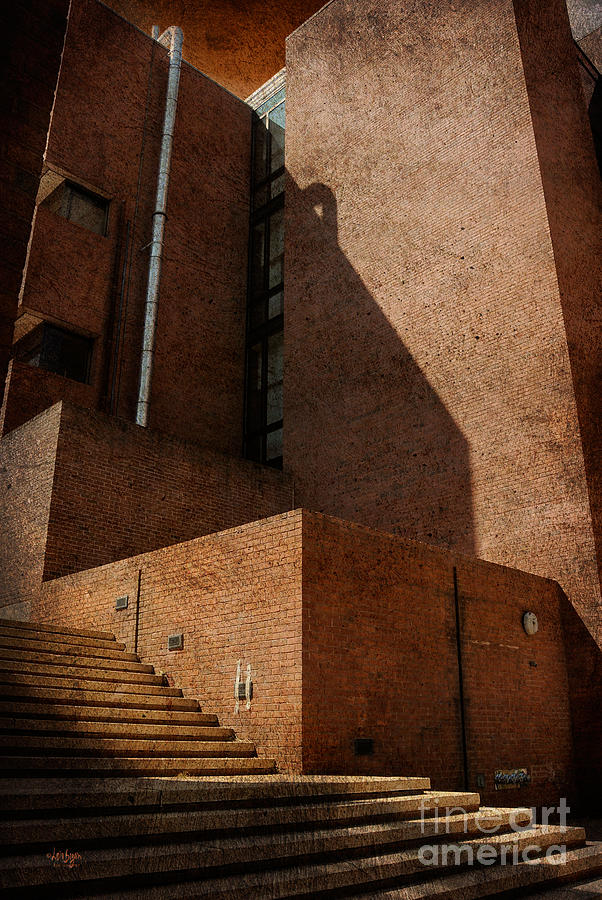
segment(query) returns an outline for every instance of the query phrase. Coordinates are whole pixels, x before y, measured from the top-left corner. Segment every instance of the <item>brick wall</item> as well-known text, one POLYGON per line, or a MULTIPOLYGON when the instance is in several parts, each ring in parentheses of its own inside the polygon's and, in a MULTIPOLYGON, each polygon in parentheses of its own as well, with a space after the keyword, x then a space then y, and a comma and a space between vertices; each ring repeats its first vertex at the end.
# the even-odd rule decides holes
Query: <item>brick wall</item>
POLYGON ((48 579, 196 537, 289 509, 292 504, 292 483, 281 472, 244 460, 234 459, 158 432, 146 430, 117 419, 61 403, 3 438, 0 444, 9 474, 5 476, 12 488, 5 491, 7 528, 3 529, 1 555, 5 571, 0 598, 11 600, 48 579), (46 438, 49 422, 52 426, 52 441, 46 438))
POLYGON ((64 403, 60 432, 44 573, 47 579, 186 540, 289 509, 293 502, 290 480, 278 471, 243 460, 225 456, 155 431, 149 431, 102 414, 89 413, 64 403))
POLYGON ((187 696, 198 697, 205 712, 218 713, 221 723, 235 728, 238 736, 255 741, 261 756, 277 755, 289 768, 301 770, 301 513, 296 511, 89 571, 46 583, 32 611, 32 619, 81 627, 84 622, 115 633, 146 660, 168 675, 171 683, 183 688, 187 696), (255 691, 249 712, 242 701, 239 712, 235 713, 234 686, 239 660, 245 674, 250 662, 255 691), (183 651, 167 652, 167 635, 181 631, 185 634, 183 651), (115 612, 115 597, 129 594, 128 610, 115 612), (136 601, 140 576, 138 638, 136 643, 136 601))
POLYGON ((2 86, 0 157, 2 161, 0 177, 0 215, 3 249, 0 265, 1 284, 0 293, 0 398, 1 402, 13 335, 13 329, 39 179, 61 56, 68 6, 67 0, 29 0, 29 2, 16 2, 3 6, 1 17, 2 33, 10 36, 3 49, 0 81, 2 86))
POLYGON ((91 407, 95 405, 96 392, 94 386, 80 383, 12 359, 9 363, 7 371, 6 390, 0 413, 0 434, 5 435, 49 408, 56 403, 64 399, 84 407, 91 407))
POLYGON ((111 630, 190 695, 199 697, 204 708, 258 743, 260 752, 275 755, 282 770, 328 773, 425 774, 438 788, 464 787, 464 770, 453 566, 457 571, 469 788, 476 789, 477 774, 485 776, 484 802, 511 804, 556 802, 572 788, 571 729, 557 587, 553 582, 305 511, 299 510, 44 584, 32 610, 32 619, 111 630), (254 693, 251 711, 234 712, 233 688, 238 661, 252 666, 254 693), (527 767, 532 775, 532 787, 501 793, 492 789, 495 769, 527 767), (525 609, 536 611, 541 626, 537 635, 528 639, 521 626, 525 609), (355 737, 375 739, 374 756, 354 757, 355 737), (166 652, 167 635, 182 630, 184 651, 166 652), (129 594, 128 610, 115 612, 115 597, 129 594), (140 591, 138 638, 136 645, 136 597, 140 591))
MULTIPOLYGON (((542 168, 559 167, 558 199, 568 191, 568 133, 572 127, 580 198, 592 141, 583 146, 583 102, 563 113, 558 144, 543 162, 532 114, 534 76, 523 59, 511 0, 489 0, 480 4, 435 4, 334 0, 290 37, 287 44, 287 184, 286 201, 287 257, 285 359, 285 466, 295 477, 296 501, 307 507, 558 579, 594 634, 601 636, 600 588, 572 364, 579 355, 567 346, 565 304, 572 305, 586 346, 586 315, 563 289, 559 292, 556 246, 568 268, 570 236, 560 245, 550 225, 550 200, 542 184, 542 168)), ((545 52, 554 54, 562 36, 562 65, 555 81, 543 73, 546 128, 578 88, 576 65, 566 60, 564 26, 540 22, 533 53, 547 71, 545 52)), ((578 218, 574 199, 569 208, 585 250, 591 250, 590 200, 578 218)), ((548 7, 533 0, 524 9, 548 7)))
POLYGON ((60 407, 55 406, 24 426, 15 430, 0 441, 0 505, 2 524, 0 539, 0 604, 3 616, 11 615, 20 618, 27 618, 29 594, 38 588, 42 580, 56 453, 60 424, 60 407))
POLYGON ((308 772, 396 773, 429 775, 435 787, 479 790, 485 802, 500 805, 539 803, 572 793, 572 745, 566 669, 557 584, 525 573, 452 554, 424 544, 406 541, 345 522, 304 512, 303 541, 303 722, 304 766, 308 772), (527 767, 533 780, 530 788, 501 792, 494 789, 495 770, 527 767), (456 571, 467 757, 467 781, 464 774, 461 699, 453 567, 456 571), (524 611, 536 612, 541 627, 537 635, 528 638, 521 625, 524 611), (373 738, 374 756, 354 756, 355 738, 373 738), (485 776, 484 787, 478 786, 477 775, 485 776))
MULTIPOLYGON (((47 165, 111 199, 107 236, 95 235, 42 207, 38 208, 20 311, 47 318, 95 337, 90 408, 102 408, 133 421, 137 396, 149 246, 166 88, 167 50, 95 0, 77 0, 71 5, 64 55, 46 154, 47 165)), ((172 158, 151 405, 150 426, 239 456, 242 448, 244 341, 249 198, 250 108, 186 63, 182 69, 172 158)))

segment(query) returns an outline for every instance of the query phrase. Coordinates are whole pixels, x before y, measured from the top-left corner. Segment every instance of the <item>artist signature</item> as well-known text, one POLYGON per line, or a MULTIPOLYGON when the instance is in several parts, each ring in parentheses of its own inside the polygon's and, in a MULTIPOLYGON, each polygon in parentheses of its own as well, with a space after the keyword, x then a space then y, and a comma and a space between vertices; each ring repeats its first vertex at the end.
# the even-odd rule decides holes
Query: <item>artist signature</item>
POLYGON ((69 868, 73 868, 81 863, 82 857, 80 853, 76 852, 72 852, 67 849, 59 851, 53 849, 52 853, 47 853, 47 858, 51 861, 54 866, 65 866, 69 868))

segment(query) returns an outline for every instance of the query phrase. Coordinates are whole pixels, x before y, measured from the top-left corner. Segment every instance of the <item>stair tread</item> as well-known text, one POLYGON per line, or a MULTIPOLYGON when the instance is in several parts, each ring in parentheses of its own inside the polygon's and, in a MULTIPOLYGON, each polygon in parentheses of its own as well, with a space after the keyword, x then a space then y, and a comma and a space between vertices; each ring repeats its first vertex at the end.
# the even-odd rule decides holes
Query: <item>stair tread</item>
POLYGON ((74 721, 67 719, 11 719, 8 727, 4 719, 0 716, 0 736, 5 732, 29 732, 33 736, 53 732, 60 736, 71 737, 78 734, 84 737, 91 735, 111 738, 123 736, 133 739, 184 741, 189 740, 229 740, 235 735, 232 728, 222 727, 216 724, 200 725, 172 725, 107 722, 90 722, 79 719, 74 721))
MULTIPOLYGON (((425 866, 421 859, 419 845, 400 850, 395 843, 391 852, 375 852, 372 839, 374 828, 364 828, 354 849, 363 848, 367 854, 329 862, 302 859, 310 855, 323 853, 325 847, 343 853, 353 840, 343 828, 334 835, 324 832, 310 832, 295 838, 288 834, 237 836, 231 839, 195 840, 179 840, 177 844, 155 844, 93 849, 86 850, 76 871, 61 872, 65 880, 83 880, 87 878, 117 877, 126 873, 143 875, 178 870, 204 869, 205 878, 209 866, 217 867, 232 861, 232 855, 238 863, 280 860, 280 867, 267 880, 263 871, 236 875, 236 890, 251 889, 261 885, 266 897, 286 897, 290 891, 314 891, 352 886, 385 878, 414 876, 425 873, 425 866)), ((484 835, 450 842, 467 849, 473 845, 499 848, 503 846, 523 848, 537 844, 542 852, 549 846, 560 842, 567 845, 583 842, 583 829, 571 827, 565 830, 534 828, 519 832, 497 835, 484 835)), ((46 883, 54 877, 44 852, 26 856, 11 856, 0 860, 0 872, 5 878, 13 873, 17 877, 27 873, 28 882, 46 883)), ((220 896, 220 888, 232 879, 227 876, 207 879, 206 888, 210 896, 220 896)))
MULTIPOLYGON (((71 821, 42 819, 23 823, 0 824, 0 837, 8 845, 24 839, 31 843, 45 841, 50 827, 55 841, 97 840, 103 837, 158 835, 162 834, 196 832, 197 841, 207 832, 206 840, 211 840, 211 831, 227 829, 236 830, 237 839, 220 839, 220 849, 236 849, 246 837, 241 829, 285 825, 289 826, 315 824, 316 828, 312 831, 266 834, 250 839, 252 844, 279 845, 299 841, 334 839, 343 835, 349 837, 348 846, 362 846, 366 838, 390 842, 414 840, 423 836, 442 835, 443 826, 433 818, 395 818, 385 822, 372 822, 371 818, 382 818, 382 806, 373 805, 373 814, 363 805, 366 801, 351 801, 345 804, 310 805, 257 808, 161 811, 161 817, 154 812, 140 812, 128 815, 76 818, 71 821), (328 828, 337 818, 340 824, 328 828)), ((449 816, 450 833, 456 835, 466 829, 477 835, 479 826, 490 827, 494 824, 509 825, 513 811, 505 809, 482 814, 477 811, 465 815, 449 816)), ((529 823, 531 812, 527 808, 514 821, 522 825, 529 823)))
POLYGON ((17 627, 27 631, 40 632, 57 633, 75 635, 86 637, 98 638, 108 640, 115 640, 115 636, 111 633, 99 631, 83 629, 77 629, 58 625, 42 623, 34 623, 13 619, 0 618, 0 628, 5 627, 17 627))
POLYGON ((37 749, 43 752, 50 749, 61 750, 72 750, 125 751, 117 756, 135 756, 142 755, 161 756, 171 751, 177 751, 172 755, 191 756, 196 754, 200 756, 221 749, 229 754, 235 751, 243 753, 255 749, 254 742, 241 740, 223 741, 181 741, 126 738, 119 739, 96 736, 92 738, 61 736, 57 737, 20 735, 12 736, 0 735, 0 750, 6 751, 6 748, 19 749, 37 749))
POLYGON ((0 699, 17 698, 26 702, 32 699, 45 699, 49 701, 53 701, 57 704, 72 703, 78 705, 100 705, 104 703, 108 706, 118 705, 127 708, 149 708, 181 710, 195 710, 199 708, 198 701, 186 698, 144 694, 134 694, 130 692, 120 693, 118 691, 81 689, 32 687, 27 685, 0 684, 0 699))
POLYGON ((0 661, 20 664, 26 662, 39 663, 48 666, 76 666, 82 668, 95 668, 119 671, 121 670, 133 672, 153 673, 154 669, 152 665, 140 662, 136 659, 125 658, 133 655, 123 653, 114 658, 92 657, 70 652, 44 652, 44 657, 40 658, 39 652, 17 648, 4 647, 0 646, 0 661))
POLYGON ((97 680, 76 676, 64 676, 57 678, 50 676, 38 677, 40 676, 15 673, 6 674, 0 671, 0 694, 4 692, 8 686, 35 687, 39 686, 45 689, 58 689, 98 691, 114 693, 116 692, 163 696, 182 697, 182 690, 167 685, 124 682, 118 679, 111 679, 97 680))
POLYGON ((53 643, 69 646, 73 645, 121 650, 125 650, 125 644, 116 640, 115 636, 111 635, 101 638, 60 631, 47 631, 29 630, 14 626, 0 625, 0 639, 12 638, 23 639, 30 642, 53 643))
POLYGON ((25 650, 40 654, 48 653, 77 655, 82 657, 112 659, 123 659, 138 662, 138 657, 134 654, 121 649, 91 646, 74 643, 65 644, 55 641, 40 641, 10 636, 3 636, 0 632, 0 648, 6 648, 14 650, 25 650))
POLYGON ((299 799, 308 800, 375 794, 410 804, 429 803, 429 798, 450 798, 450 806, 459 799, 467 804, 478 803, 478 794, 467 794, 455 792, 428 791, 430 781, 424 778, 363 776, 318 776, 256 775, 243 781, 235 777, 223 776, 192 777, 188 779, 147 777, 137 778, 125 776, 121 779, 110 780, 100 777, 78 777, 66 782, 62 779, 50 777, 32 783, 25 779, 16 778, 14 774, 0 781, 0 809, 46 809, 56 807, 72 809, 99 806, 126 806, 136 809, 141 806, 215 802, 244 802, 258 799, 263 801, 299 799))
POLYGON ((0 724, 8 717, 17 717, 22 715, 30 719, 38 713, 44 719, 55 718, 58 722, 62 719, 75 720, 102 721, 108 718, 109 721, 140 721, 144 724, 209 724, 217 721, 217 715, 203 713, 199 710, 160 709, 133 707, 88 705, 84 702, 72 705, 67 703, 50 706, 27 702, 4 701, 0 699, 0 724))
POLYGON ((163 684, 163 676, 152 672, 140 672, 88 666, 64 665, 55 664, 51 665, 38 664, 19 660, 4 660, 0 658, 0 679, 4 680, 10 675, 15 674, 36 677, 49 676, 53 678, 74 678, 95 681, 120 681, 135 684, 163 684))

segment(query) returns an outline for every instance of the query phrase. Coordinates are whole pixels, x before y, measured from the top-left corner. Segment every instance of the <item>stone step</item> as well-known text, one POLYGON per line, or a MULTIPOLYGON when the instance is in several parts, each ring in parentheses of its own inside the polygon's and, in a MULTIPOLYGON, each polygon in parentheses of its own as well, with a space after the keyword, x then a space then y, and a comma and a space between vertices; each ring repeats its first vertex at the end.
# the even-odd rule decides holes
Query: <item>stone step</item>
MULTIPOLYGON (((478 795, 437 792, 405 797, 382 797, 365 800, 352 800, 264 806, 171 810, 163 805, 160 816, 143 808, 132 814, 76 817, 69 819, 66 811, 57 819, 33 819, 0 824, 0 841, 7 846, 13 844, 40 843, 46 840, 50 832, 56 844, 63 841, 94 840, 109 835, 113 838, 192 833, 209 833, 213 831, 239 831, 256 828, 259 821, 262 829, 312 825, 324 827, 339 827, 346 823, 368 823, 372 820, 395 820, 395 827, 407 826, 405 836, 419 829, 419 836, 423 833, 421 827, 424 816, 425 834, 437 829, 442 832, 446 827, 435 819, 435 812, 441 818, 445 816, 447 809, 460 806, 473 823, 479 807, 478 795)), ((530 811, 525 810, 515 818, 518 822, 529 822, 530 811)), ((482 825, 491 820, 491 815, 486 812, 479 820, 482 825)), ((504 810, 502 814, 508 821, 511 810, 504 810)))
POLYGON ((216 717, 210 716, 211 721, 215 720, 215 724, 197 726, 189 725, 168 725, 112 722, 91 722, 79 720, 27 719, 4 719, 0 716, 0 734, 15 733, 51 734, 66 737, 80 735, 84 737, 88 735, 145 740, 195 741, 202 740, 234 740, 234 729, 218 726, 216 717))
POLYGON ((218 724, 217 715, 200 713, 200 710, 190 711, 174 709, 165 710, 161 709, 104 705, 106 706, 87 705, 83 702, 76 705, 58 704, 50 706, 46 703, 0 700, 0 722, 6 728, 6 718, 13 718, 18 722, 20 717, 29 718, 38 717, 45 719, 100 722, 107 721, 121 723, 129 722, 146 724, 201 725, 209 725, 218 724))
POLYGON ((25 640, 34 643, 45 643, 50 642, 62 645, 76 645, 82 647, 102 648, 116 650, 125 650, 125 643, 117 642, 113 634, 103 638, 87 636, 60 631, 55 632, 23 629, 17 626, 4 624, 0 626, 0 640, 11 639, 25 640))
POLYGON ((402 815, 419 809, 423 800, 429 807, 429 795, 445 798, 445 806, 453 806, 457 797, 467 809, 478 807, 479 794, 430 792, 430 782, 427 778, 363 776, 326 776, 254 775, 244 779, 228 776, 193 778, 124 778, 111 780, 100 777, 78 777, 68 781, 52 777, 40 778, 33 782, 14 774, 0 781, 0 815, 35 810, 61 810, 130 809, 217 804, 223 809, 225 804, 253 804, 264 807, 268 804, 321 803, 326 807, 335 798, 362 798, 362 803, 374 799, 399 801, 402 815))
POLYGON ((38 633, 63 634, 107 640, 115 640, 115 636, 110 633, 98 631, 69 628, 61 625, 33 623, 19 620, 0 618, 0 628, 4 627, 17 628, 29 632, 38 633))
POLYGON ((223 775, 267 774, 275 770, 275 760, 253 757, 176 757, 172 758, 128 757, 111 757, 67 756, 40 757, 24 756, 5 756, 0 759, 0 770, 6 775, 13 775, 17 772, 43 776, 50 773, 57 773, 69 776, 75 773, 113 775, 173 776, 178 774, 203 775, 223 775))
POLYGON ((118 669, 112 669, 92 666, 84 667, 74 665, 44 664, 25 662, 21 659, 9 660, 0 659, 0 679, 6 680, 10 672, 25 675, 37 676, 37 682, 48 683, 43 676, 49 676, 53 678, 83 678, 95 681, 119 681, 123 683, 141 684, 164 685, 164 679, 162 675, 118 669))
MULTIPOLYGON (((426 900, 433 897, 443 900, 472 900, 501 894, 504 898, 533 896, 533 890, 546 884, 550 887, 542 893, 538 890, 536 896, 559 900, 593 900, 602 896, 602 882, 588 880, 584 883, 583 878, 591 873, 602 872, 602 843, 567 849, 564 862, 552 862, 544 857, 510 866, 492 866, 485 869, 475 867, 469 872, 452 873, 409 888, 394 888, 355 894, 356 900, 426 900), (566 882, 564 888, 552 889, 553 883, 566 882), (528 889, 528 896, 523 892, 528 889)), ((178 897, 195 896, 187 892, 188 884, 178 890, 178 897)), ((153 890, 145 893, 145 898, 153 899, 153 890)), ((125 892, 127 900, 134 900, 135 895, 125 892)))
POLYGON ((33 736, 23 735, 0 735, 0 755, 11 755, 29 753, 36 755, 48 754, 57 755, 88 755, 126 757, 172 757, 251 756, 256 754, 255 744, 247 741, 195 741, 147 740, 130 738, 118 739, 101 736, 87 737, 58 737, 42 735, 33 736))
POLYGON ((13 650, 23 650, 32 652, 37 655, 40 661, 44 661, 44 654, 49 653, 58 654, 62 653, 89 658, 115 659, 139 662, 138 657, 134 654, 118 648, 124 645, 118 645, 111 648, 90 646, 72 643, 68 644, 49 640, 45 641, 0 635, 0 648, 5 648, 13 650))
MULTIPOLYGON (((319 891, 356 887, 392 878, 407 878, 426 875, 419 845, 399 851, 399 843, 408 839, 402 835, 410 834, 419 839, 421 822, 392 825, 372 825, 338 829, 267 834, 238 835, 205 841, 180 839, 176 844, 116 847, 105 849, 86 848, 77 867, 60 869, 60 880, 82 883, 87 880, 122 878, 126 875, 147 876, 179 872, 202 871, 205 879, 196 885, 196 896, 222 900, 255 896, 271 900, 304 894, 313 896, 319 891), (239 869, 235 874, 211 878, 209 868, 234 865, 239 869), (311 861, 311 857, 327 853, 348 854, 349 859, 311 861), (261 871, 241 872, 240 867, 251 862, 256 867, 260 862, 264 864, 261 871)), ((537 844, 543 854, 550 845, 561 843, 567 847, 583 845, 584 829, 577 828, 544 830, 536 827, 523 831, 456 839, 456 833, 439 837, 448 844, 457 844, 465 856, 484 845, 494 848, 498 854, 505 845, 511 858, 514 847, 519 851, 537 844)), ((0 879, 4 887, 13 887, 24 881, 29 885, 49 885, 56 880, 56 869, 48 864, 46 853, 8 858, 0 861, 0 879)), ((428 874, 447 866, 429 866, 428 874)), ((463 825, 461 815, 457 824, 460 835, 463 825)))
POLYGON ((7 687, 29 685, 46 689, 55 688, 59 689, 110 692, 173 697, 182 697, 182 692, 179 688, 171 687, 162 684, 134 683, 128 681, 122 682, 120 678, 108 680, 97 680, 79 676, 66 676, 56 677, 46 675, 42 676, 35 674, 8 673, 0 671, 0 695, 7 693, 7 687))
POLYGON ((42 700, 51 705, 76 705, 147 709, 182 710, 192 711, 200 708, 197 700, 166 696, 140 695, 108 690, 74 690, 4 684, 0 684, 0 698, 4 700, 11 699, 22 703, 42 700))
POLYGON ((8 662, 17 664, 30 662, 47 666, 76 666, 83 669, 106 669, 110 671, 119 671, 138 672, 150 674, 154 673, 154 666, 136 661, 137 657, 133 660, 125 659, 123 652, 118 657, 105 659, 98 657, 83 656, 78 654, 59 652, 45 652, 41 658, 39 651, 30 651, 17 648, 0 647, 0 661, 4 663, 8 662))

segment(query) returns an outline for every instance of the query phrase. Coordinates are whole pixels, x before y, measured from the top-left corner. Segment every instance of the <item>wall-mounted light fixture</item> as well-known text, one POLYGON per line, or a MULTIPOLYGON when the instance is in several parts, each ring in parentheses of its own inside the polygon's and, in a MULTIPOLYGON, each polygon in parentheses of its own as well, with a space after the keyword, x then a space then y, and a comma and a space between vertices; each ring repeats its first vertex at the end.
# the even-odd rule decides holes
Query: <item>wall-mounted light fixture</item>
POLYGON ((524 630, 528 636, 534 635, 538 630, 538 620, 536 614, 530 611, 526 611, 523 615, 522 622, 524 630))

